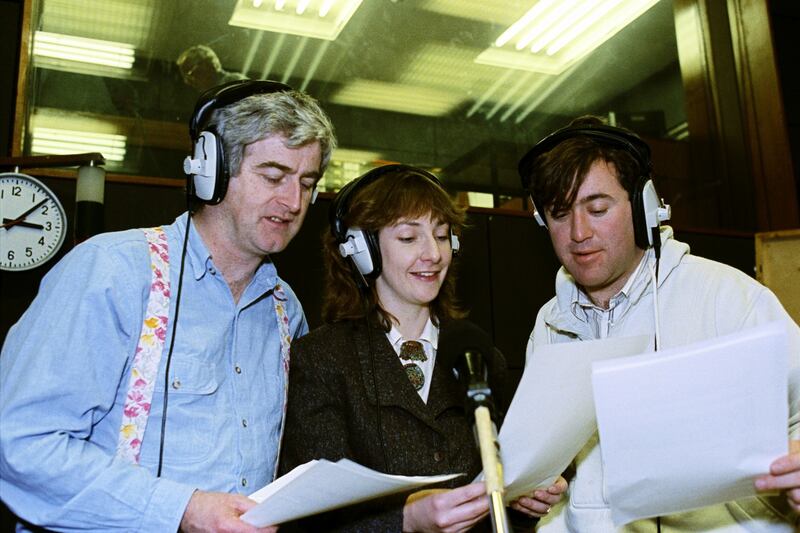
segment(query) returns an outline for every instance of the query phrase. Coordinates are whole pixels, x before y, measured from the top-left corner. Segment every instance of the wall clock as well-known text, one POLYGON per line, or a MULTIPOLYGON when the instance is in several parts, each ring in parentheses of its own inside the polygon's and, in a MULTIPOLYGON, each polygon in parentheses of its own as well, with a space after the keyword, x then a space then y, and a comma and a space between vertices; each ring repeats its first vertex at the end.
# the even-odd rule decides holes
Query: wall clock
POLYGON ((0 173, 0 215, 2 219, 2 227, 0 231, 0 269, 10 271, 28 270, 39 266, 54 257, 62 245, 66 236, 67 224, 64 209, 56 195, 38 179, 19 173, 0 173))

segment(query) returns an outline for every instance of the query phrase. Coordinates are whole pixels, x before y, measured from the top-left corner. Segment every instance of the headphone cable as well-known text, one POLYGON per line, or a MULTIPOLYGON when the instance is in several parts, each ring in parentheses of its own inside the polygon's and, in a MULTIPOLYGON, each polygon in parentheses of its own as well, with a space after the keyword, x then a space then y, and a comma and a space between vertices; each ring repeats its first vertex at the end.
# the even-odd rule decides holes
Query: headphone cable
POLYGON ((651 228, 652 232, 654 254, 655 256, 655 268, 648 267, 653 285, 653 307, 655 330, 654 351, 659 351, 661 343, 660 340, 660 325, 658 299, 658 285, 661 250, 661 240, 658 227, 651 228))
MULTIPOLYGON (((187 253, 187 246, 192 215, 191 210, 191 205, 187 211, 187 218, 181 254, 181 259, 179 271, 178 286, 175 308, 175 315, 172 321, 172 329, 170 343, 165 366, 164 377, 164 387, 161 423, 158 462, 156 477, 161 477, 163 462, 163 458, 165 439, 165 431, 168 403, 169 379, 169 374, 175 339, 177 329, 182 288, 182 284, 185 265, 185 260, 187 253)), ((187 204, 189 196, 187 193, 187 204)))
POLYGON ((364 291, 364 318, 366 330, 368 349, 370 358, 371 374, 376 406, 376 421, 377 431, 379 438, 385 473, 389 474, 389 467, 383 433, 381 407, 377 385, 375 366, 375 356, 373 347, 369 303, 367 298, 366 291, 364 291))
POLYGON ((654 351, 658 352, 661 346, 660 337, 660 326, 658 302, 658 269, 659 259, 656 259, 656 264, 655 268, 649 267, 648 269, 650 273, 653 286, 653 309, 655 328, 655 334, 654 351))
MULTIPOLYGON (((652 228, 654 253, 655 257, 655 268, 649 268, 653 285, 653 306, 655 329, 654 349, 657 353, 660 348, 660 325, 658 299, 658 285, 661 250, 661 241, 659 227, 652 228)), ((656 523, 657 533, 661 533, 661 516, 656 516, 656 523)))

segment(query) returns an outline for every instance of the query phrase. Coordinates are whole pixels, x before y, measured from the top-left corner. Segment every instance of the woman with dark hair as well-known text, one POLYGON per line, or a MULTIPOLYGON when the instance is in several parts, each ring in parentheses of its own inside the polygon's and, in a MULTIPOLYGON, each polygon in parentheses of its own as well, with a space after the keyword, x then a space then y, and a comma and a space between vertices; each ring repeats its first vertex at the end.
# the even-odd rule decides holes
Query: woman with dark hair
MULTIPOLYGON (((288 408, 280 468, 283 474, 310 460, 323 458, 334 461, 344 458, 385 473, 407 475, 467 474, 445 485, 452 490, 430 490, 406 496, 383 498, 312 517, 294 525, 314 531, 464 531, 478 524, 489 511, 483 482, 457 486, 475 477, 481 470, 480 457, 464 405, 464 393, 437 352, 442 352, 439 340, 452 322, 464 316, 454 301, 454 278, 449 269, 465 219, 464 210, 455 205, 434 176, 418 168, 392 164, 374 169, 342 189, 331 206, 331 232, 323 239, 326 274, 323 314, 325 325, 293 343, 288 408)), ((557 485, 512 505, 532 516, 543 516, 567 486, 561 479, 557 485)), ((500 383, 506 367, 498 351, 490 373, 500 383)))

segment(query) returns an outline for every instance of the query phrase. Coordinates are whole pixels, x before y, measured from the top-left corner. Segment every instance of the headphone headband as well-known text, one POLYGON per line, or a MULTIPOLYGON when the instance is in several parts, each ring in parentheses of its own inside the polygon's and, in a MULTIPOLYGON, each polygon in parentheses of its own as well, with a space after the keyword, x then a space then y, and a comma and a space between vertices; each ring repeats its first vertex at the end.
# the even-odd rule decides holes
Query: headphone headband
POLYGON ((635 242, 638 247, 644 249, 655 245, 657 255, 660 249, 660 237, 658 233, 660 223, 670 218, 670 207, 664 204, 658 196, 652 181, 652 164, 650 147, 636 134, 626 129, 600 124, 571 125, 560 129, 542 139, 522 157, 518 165, 518 170, 523 187, 530 197, 533 204, 533 214, 539 225, 546 227, 545 206, 538 204, 532 192, 533 168, 537 159, 568 139, 578 137, 587 137, 599 143, 623 150, 635 159, 639 170, 637 178, 630 195, 635 242))
POLYGON ((431 173, 419 168, 403 164, 387 164, 373 169, 348 183, 340 190, 331 205, 329 211, 329 219, 332 232, 338 243, 344 242, 347 238, 347 228, 344 224, 344 219, 349 209, 351 198, 356 191, 374 182, 386 173, 403 171, 419 175, 442 187, 440 180, 431 173))
POLYGON ((518 170, 524 190, 530 191, 532 176, 531 171, 537 158, 550 151, 562 142, 570 138, 584 136, 605 144, 625 150, 633 156, 640 168, 640 178, 649 178, 652 172, 651 151, 649 145, 642 140, 638 135, 625 129, 601 124, 584 124, 564 127, 548 135, 540 141, 521 158, 518 165, 518 170))
POLYGON ((236 80, 209 89, 202 93, 199 97, 189 124, 190 135, 193 140, 197 138, 200 132, 206 125, 213 111, 253 95, 293 91, 290 86, 280 82, 268 80, 236 80))

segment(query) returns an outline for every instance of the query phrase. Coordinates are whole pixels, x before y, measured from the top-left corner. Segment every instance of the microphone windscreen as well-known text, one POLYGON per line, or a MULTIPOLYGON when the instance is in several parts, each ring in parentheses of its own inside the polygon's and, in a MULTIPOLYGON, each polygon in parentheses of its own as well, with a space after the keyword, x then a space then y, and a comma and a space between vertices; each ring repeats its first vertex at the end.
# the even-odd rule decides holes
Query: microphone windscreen
POLYGON ((437 351, 437 360, 440 356, 447 368, 454 368, 466 352, 476 352, 482 355, 487 364, 493 355, 494 345, 488 334, 481 328, 472 322, 464 319, 447 322, 441 326, 437 351))

